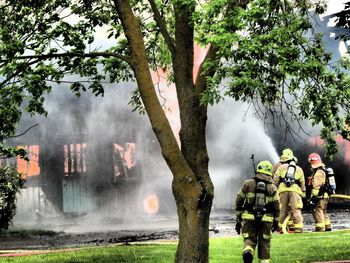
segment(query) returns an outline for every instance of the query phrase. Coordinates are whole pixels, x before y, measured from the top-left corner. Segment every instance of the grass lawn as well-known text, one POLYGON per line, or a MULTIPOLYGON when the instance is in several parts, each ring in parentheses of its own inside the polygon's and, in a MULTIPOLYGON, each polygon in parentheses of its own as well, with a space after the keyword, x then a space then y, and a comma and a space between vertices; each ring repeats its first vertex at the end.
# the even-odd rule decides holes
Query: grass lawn
MULTIPOLYGON (((0 257, 0 262, 64 262, 68 263, 89 262, 134 262, 150 262, 154 263, 173 262, 176 249, 176 242, 172 243, 159 242, 155 244, 146 244, 116 245, 104 247, 92 247, 63 252, 59 252, 37 255, 14 257, 0 257)), ((350 261, 350 230, 337 231, 320 233, 310 233, 283 235, 273 234, 272 243, 272 262, 278 263, 299 262, 308 262, 349 259, 350 261)), ((232 237, 228 238, 210 238, 210 263, 232 263, 241 262, 242 237, 232 237)), ((256 257, 254 262, 257 262, 256 257)))

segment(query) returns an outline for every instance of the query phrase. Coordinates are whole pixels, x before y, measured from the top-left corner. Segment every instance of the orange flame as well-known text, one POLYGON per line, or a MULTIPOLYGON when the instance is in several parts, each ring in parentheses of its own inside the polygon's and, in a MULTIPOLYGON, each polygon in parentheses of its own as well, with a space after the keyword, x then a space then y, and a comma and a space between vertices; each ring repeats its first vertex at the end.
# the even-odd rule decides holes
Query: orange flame
POLYGON ((156 194, 152 193, 154 194, 149 195, 148 197, 144 199, 143 203, 144 207, 144 210, 149 214, 154 214, 158 212, 159 210, 159 200, 156 194))
MULTIPOLYGON (((336 140, 337 144, 344 150, 344 162, 348 165, 350 166, 350 143, 348 140, 344 139, 339 135, 337 135, 336 140)), ((319 136, 315 137, 312 137, 308 139, 308 143, 311 145, 316 147, 317 148, 324 148, 325 144, 324 140, 319 136)))
POLYGON ((29 161, 27 161, 18 157, 17 158, 17 171, 22 174, 22 178, 25 179, 28 177, 33 176, 37 176, 40 174, 39 159, 39 145, 30 145, 28 146, 17 146, 18 149, 22 149, 21 148, 25 149, 28 153, 29 161))
MULTIPOLYGON (((169 123, 177 140, 180 146, 179 133, 181 127, 179 110, 175 85, 167 83, 168 71, 160 69, 152 72, 152 79, 159 91, 159 99, 162 105, 163 105, 163 109, 169 121, 169 123)), ((201 64, 205 57, 209 47, 205 48, 205 49, 200 47, 197 44, 194 48, 194 56, 193 77, 194 81, 196 79, 199 69, 200 64, 201 64)))
POLYGON ((117 154, 124 162, 128 169, 132 168, 136 163, 135 158, 136 144, 134 143, 126 143, 124 147, 123 147, 118 144, 115 143, 113 144, 114 148, 114 154, 117 154))
POLYGON ((65 175, 67 175, 77 173, 81 173, 86 172, 87 169, 86 164, 86 156, 87 146, 86 142, 81 144, 72 144, 64 145, 64 167, 65 175), (75 163, 76 160, 76 165, 75 163))

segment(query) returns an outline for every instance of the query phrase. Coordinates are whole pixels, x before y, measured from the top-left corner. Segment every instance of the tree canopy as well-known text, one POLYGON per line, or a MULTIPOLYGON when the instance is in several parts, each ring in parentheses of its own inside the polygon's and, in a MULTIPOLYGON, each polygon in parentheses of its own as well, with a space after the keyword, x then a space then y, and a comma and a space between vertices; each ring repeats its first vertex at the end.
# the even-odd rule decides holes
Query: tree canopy
POLYGON ((103 82, 135 81, 137 85, 132 102, 135 109, 146 112, 162 149, 162 153, 173 175, 173 191, 179 215, 179 243, 176 258, 176 262, 208 262, 208 224, 213 195, 213 187, 208 170, 209 157, 206 146, 206 136, 207 106, 218 102, 226 95, 252 104, 265 120, 276 118, 286 121, 309 119, 313 124, 322 126, 321 136, 328 142, 329 154, 334 155, 336 147, 334 136, 338 132, 345 138, 349 138, 349 103, 350 93, 347 63, 331 64, 332 55, 326 52, 321 34, 313 30, 312 18, 325 9, 320 5, 314 5, 308 0, 217 0, 207 1, 185 0, 128 0, 75 0, 31 0, 23 1, 5 0, 0 3, 0 108, 0 140, 14 135, 23 108, 30 113, 46 114, 43 104, 45 96, 51 89, 52 83, 64 84, 69 83, 72 91, 77 95, 88 90, 96 95, 103 94, 103 82), (180 148, 158 100, 150 71, 159 69, 166 71, 170 82, 175 83, 180 113, 180 148), (197 76, 193 76, 193 56, 195 44, 207 49, 206 57, 200 67, 197 76), (101 38, 105 38, 107 45, 101 44, 101 38))
MULTIPOLYGON (((209 1, 211 3, 191 1, 130 1, 135 15, 139 20, 144 38, 150 68, 168 70, 170 81, 174 78, 171 58, 174 54, 175 23, 174 6, 186 5, 191 13, 194 30, 193 36, 196 42, 204 47, 209 45, 215 49, 215 59, 206 61, 205 69, 208 74, 208 85, 202 93, 201 101, 205 103, 214 103, 220 100, 223 94, 218 92, 219 85, 225 82, 225 94, 240 100, 254 102, 261 101, 267 109, 279 112, 279 107, 283 105, 294 113, 299 114, 295 118, 311 119, 313 123, 323 125, 322 135, 328 142, 332 142, 332 132, 338 131, 347 138, 349 119, 344 112, 349 100, 347 74, 329 64, 332 55, 325 51, 320 33, 311 38, 304 34, 312 29, 311 21, 313 13, 308 10, 313 6, 307 1, 279 1, 261 0, 252 1, 246 9, 247 1, 209 1), (241 7, 233 8, 240 3, 241 7)), ((13 135, 21 114, 20 106, 25 100, 25 110, 31 113, 46 114, 43 106, 44 94, 50 92, 52 83, 70 82, 72 91, 78 95, 82 91, 89 89, 96 95, 103 93, 102 81, 135 81, 134 74, 130 69, 131 63, 130 50, 119 15, 115 10, 115 5, 109 1, 59 1, 3 1, 1 8, 0 62, 1 70, 1 139, 13 135), (115 43, 107 48, 96 44, 96 33, 106 31, 105 37, 115 43), (67 79, 67 75, 80 76, 72 78, 67 79)), ((138 110, 142 108, 140 98, 136 91, 134 105, 138 110)), ((342 18, 337 24, 344 24, 342 18)))

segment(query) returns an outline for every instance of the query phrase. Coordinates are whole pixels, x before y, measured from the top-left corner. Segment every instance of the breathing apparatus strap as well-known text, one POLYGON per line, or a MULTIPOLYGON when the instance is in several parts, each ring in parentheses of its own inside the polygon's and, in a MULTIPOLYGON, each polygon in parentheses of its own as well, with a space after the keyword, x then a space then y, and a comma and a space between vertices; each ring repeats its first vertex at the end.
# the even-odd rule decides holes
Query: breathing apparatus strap
POLYGON ((262 182, 266 184, 272 184, 272 182, 267 180, 261 179, 256 177, 252 178, 257 182, 255 183, 262 182))

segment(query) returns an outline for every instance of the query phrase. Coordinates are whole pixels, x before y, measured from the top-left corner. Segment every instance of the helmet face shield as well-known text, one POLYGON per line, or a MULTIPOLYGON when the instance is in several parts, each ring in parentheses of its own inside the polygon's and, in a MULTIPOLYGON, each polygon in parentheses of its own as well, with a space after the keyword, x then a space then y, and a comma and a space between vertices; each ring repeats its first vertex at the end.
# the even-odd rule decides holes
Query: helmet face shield
POLYGON ((257 166, 256 172, 259 173, 266 174, 272 176, 272 172, 273 166, 271 163, 272 162, 266 161, 261 161, 257 166))

